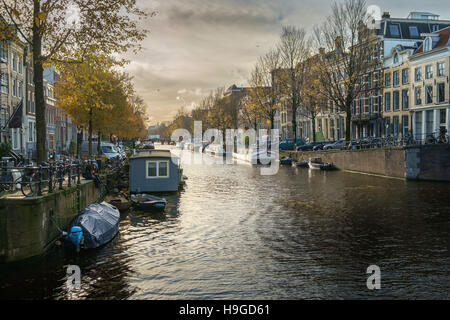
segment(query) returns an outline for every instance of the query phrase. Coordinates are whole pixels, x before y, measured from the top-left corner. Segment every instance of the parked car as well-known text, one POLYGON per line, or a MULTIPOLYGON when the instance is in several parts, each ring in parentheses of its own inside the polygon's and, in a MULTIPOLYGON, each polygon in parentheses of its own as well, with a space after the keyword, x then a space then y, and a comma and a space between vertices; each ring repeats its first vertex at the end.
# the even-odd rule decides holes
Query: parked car
POLYGON ((313 151, 318 151, 323 150, 323 148, 324 146, 332 143, 332 142, 327 141, 329 142, 322 141, 324 142, 320 142, 315 146, 313 147, 313 151))
POLYGON ((323 150, 342 150, 346 149, 347 145, 345 140, 340 140, 333 143, 329 144, 328 144, 323 147, 323 150))
POLYGON ((102 142, 100 146, 101 148, 102 154, 104 154, 107 158, 109 160, 117 159, 119 160, 123 160, 123 157, 119 152, 114 145, 115 144, 110 143, 102 142))
MULTIPOLYGON (((117 160, 122 160, 122 156, 121 155, 113 144, 108 142, 101 142, 100 147, 101 154, 105 156, 108 160, 119 159, 117 160)), ((88 155, 89 153, 89 142, 87 141, 83 141, 81 145, 81 149, 80 151, 82 155, 88 155)), ((98 144, 95 140, 93 143, 92 141, 92 155, 98 155, 97 153, 98 148, 98 144)))
POLYGON ((313 151, 313 148, 318 145, 322 143, 320 142, 310 142, 310 143, 302 145, 297 147, 297 151, 313 151))
MULTIPOLYGON (((293 139, 284 139, 286 140, 281 140, 279 144, 279 150, 294 150, 294 143, 293 139)), ((305 144, 303 140, 298 138, 296 144, 297 147, 305 144)))

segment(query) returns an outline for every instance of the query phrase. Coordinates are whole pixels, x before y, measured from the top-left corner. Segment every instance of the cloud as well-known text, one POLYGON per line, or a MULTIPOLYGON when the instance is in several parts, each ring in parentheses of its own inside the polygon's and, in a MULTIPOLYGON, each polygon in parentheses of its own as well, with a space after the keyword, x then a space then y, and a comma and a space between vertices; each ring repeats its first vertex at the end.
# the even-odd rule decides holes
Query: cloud
MULTIPOLYGON (((132 61, 126 69, 134 76, 134 81, 137 92, 143 97, 149 106, 149 113, 155 122, 171 120, 179 108, 187 105, 191 107, 212 90, 218 87, 228 87, 232 85, 247 85, 248 76, 257 58, 275 46, 283 25, 292 24, 312 31, 313 26, 325 20, 330 11, 331 0, 284 0, 280 1, 266 0, 138 0, 139 5, 143 8, 158 12, 157 16, 145 21, 143 26, 151 31, 148 38, 143 43, 143 50, 136 56, 127 56, 132 61)), ((399 0, 395 2, 384 0, 374 0, 367 3, 381 6, 382 11, 390 11, 393 17, 406 17, 410 11, 427 11, 438 12, 442 18, 450 18, 450 8, 444 8, 442 1, 399 0)))

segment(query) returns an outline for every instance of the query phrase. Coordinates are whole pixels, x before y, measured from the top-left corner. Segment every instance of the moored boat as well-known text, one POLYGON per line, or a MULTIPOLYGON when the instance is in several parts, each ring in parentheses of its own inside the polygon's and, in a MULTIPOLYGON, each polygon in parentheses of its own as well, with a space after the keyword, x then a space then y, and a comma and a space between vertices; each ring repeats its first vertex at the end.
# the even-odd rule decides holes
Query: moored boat
POLYGON ((306 168, 310 167, 309 166, 309 162, 305 160, 304 161, 298 162, 296 164, 297 167, 306 168))
POLYGON ((310 168, 313 169, 320 169, 322 164, 323 163, 321 158, 310 158, 308 163, 310 168))
POLYGON ((320 169, 324 171, 328 171, 337 170, 337 169, 334 165, 333 163, 323 163, 320 165, 320 169))
POLYGON ((165 198, 160 198, 152 195, 146 194, 137 194, 135 195, 131 195, 131 202, 134 208, 141 210, 147 211, 151 211, 155 210, 158 211, 162 211, 166 208, 167 202, 165 198))
POLYGON ((280 164, 283 165, 292 166, 293 163, 295 163, 295 159, 288 157, 284 157, 280 159, 280 164))
POLYGON ((120 220, 120 213, 117 208, 105 202, 93 204, 84 209, 78 216, 73 219, 68 228, 69 232, 67 235, 66 242, 70 246, 78 251, 82 248, 85 249, 90 249, 99 247, 111 241, 116 235, 118 233, 120 220))
POLYGON ((210 155, 215 156, 226 156, 226 151, 223 147, 222 145, 214 144, 210 144, 205 148, 204 152, 210 155))
POLYGON ((121 197, 116 197, 118 198, 114 198, 108 201, 108 203, 115 207, 120 211, 124 211, 128 210, 131 206, 131 202, 121 197))

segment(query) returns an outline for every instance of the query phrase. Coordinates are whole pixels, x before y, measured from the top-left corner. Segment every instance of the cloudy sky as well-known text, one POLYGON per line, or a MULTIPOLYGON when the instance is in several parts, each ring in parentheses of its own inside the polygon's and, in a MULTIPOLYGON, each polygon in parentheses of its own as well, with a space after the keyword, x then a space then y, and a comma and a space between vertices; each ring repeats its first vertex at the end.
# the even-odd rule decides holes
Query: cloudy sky
MULTIPOLYGON (((151 0, 140 0, 140 6, 150 11, 156 11, 157 15, 144 23, 151 32, 143 45, 143 50, 137 55, 128 57, 131 61, 126 70, 133 75, 137 91, 145 100, 148 105, 152 124, 162 121, 171 120, 182 105, 189 109, 210 91, 218 87, 228 87, 233 84, 246 86, 249 73, 257 58, 275 46, 283 25, 295 25, 311 31, 314 25, 321 23, 328 15, 332 1, 327 0, 151 0)), ((440 14, 442 19, 450 19, 450 6, 446 1, 402 0, 391 1, 387 0, 367 0, 367 5, 378 5, 382 11, 389 11, 393 17, 406 17, 410 11, 426 11, 440 14)))

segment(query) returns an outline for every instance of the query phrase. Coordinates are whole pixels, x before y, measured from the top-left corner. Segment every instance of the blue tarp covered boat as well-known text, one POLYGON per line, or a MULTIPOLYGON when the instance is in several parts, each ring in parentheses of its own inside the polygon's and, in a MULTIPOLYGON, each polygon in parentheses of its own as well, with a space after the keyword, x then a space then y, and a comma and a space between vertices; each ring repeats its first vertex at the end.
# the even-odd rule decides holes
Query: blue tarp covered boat
POLYGON ((87 249, 96 248, 105 244, 113 239, 116 235, 118 233, 120 220, 120 213, 117 208, 105 202, 101 203, 93 204, 83 210, 78 216, 73 219, 68 228, 69 232, 67 238, 67 242, 78 250, 81 248, 87 249))

